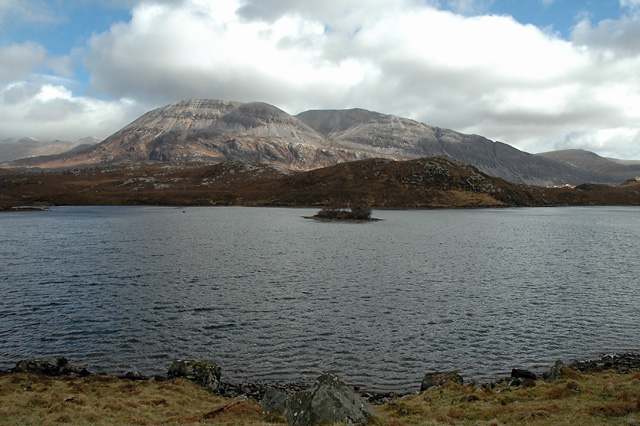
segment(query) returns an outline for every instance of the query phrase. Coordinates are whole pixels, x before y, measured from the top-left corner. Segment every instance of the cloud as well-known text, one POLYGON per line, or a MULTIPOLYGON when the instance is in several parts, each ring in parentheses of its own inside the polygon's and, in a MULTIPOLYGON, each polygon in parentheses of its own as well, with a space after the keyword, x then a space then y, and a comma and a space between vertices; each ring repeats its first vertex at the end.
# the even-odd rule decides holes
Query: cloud
POLYGON ((449 9, 456 13, 464 15, 475 15, 484 13, 488 11, 490 7, 494 2, 494 0, 447 0, 447 5, 449 9))
POLYGON ((116 129, 131 121, 131 117, 142 113, 143 109, 133 101, 125 99, 114 101, 102 101, 85 97, 75 97, 66 87, 47 84, 37 84, 25 82, 15 82, 0 89, 0 114, 3 118, 3 124, 0 133, 0 139, 15 137, 30 136, 45 141, 58 139, 72 141, 88 136, 107 137, 116 129))
POLYGON ((236 7, 232 2, 219 3, 214 6, 204 2, 191 2, 188 7, 175 8, 166 5, 142 4, 134 9, 131 22, 114 25, 109 32, 94 36, 90 41, 90 52, 84 63, 92 71, 91 90, 95 93, 104 93, 110 96, 133 96, 152 103, 164 103, 186 97, 214 97, 241 100, 267 100, 281 105, 313 93, 315 98, 327 92, 327 88, 333 86, 328 92, 347 92, 361 77, 363 67, 351 60, 340 58, 337 62, 322 55, 325 27, 321 23, 304 20, 298 17, 283 17, 273 24, 243 21, 235 15, 236 7))
POLYGON ((618 128, 606 128, 600 130, 589 132, 572 132, 568 133, 560 140, 555 144, 557 149, 568 149, 578 147, 591 151, 598 152, 601 156, 614 158, 619 157, 619 150, 623 149, 629 152, 629 158, 640 158, 640 129, 618 128), (615 150, 610 148, 615 146, 615 150))
POLYGON ((47 23, 58 22, 61 18, 58 14, 51 10, 46 1, 40 0, 0 0, 0 24, 8 25, 9 24, 40 23, 47 23))
POLYGON ((583 19, 575 26, 572 32, 572 38, 575 44, 586 47, 600 53, 609 55, 634 57, 640 54, 640 25, 640 21, 627 16, 623 16, 617 20, 611 19, 604 20, 593 26, 589 19, 583 19))
POLYGON ((0 46, 0 83, 10 81, 16 79, 21 79, 26 77, 32 73, 33 69, 44 64, 47 56, 46 50, 40 44, 30 42, 19 44, 13 44, 6 46, 0 46))
POLYGON ((620 3, 621 7, 627 7, 625 8, 635 9, 640 7, 640 0, 620 0, 620 3))

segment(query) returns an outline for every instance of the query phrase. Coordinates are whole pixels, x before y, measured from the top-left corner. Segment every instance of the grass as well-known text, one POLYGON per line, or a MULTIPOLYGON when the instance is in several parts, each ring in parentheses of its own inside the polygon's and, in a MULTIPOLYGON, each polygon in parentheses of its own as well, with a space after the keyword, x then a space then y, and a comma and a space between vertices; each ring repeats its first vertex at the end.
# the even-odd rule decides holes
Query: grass
MULTIPOLYGON (((183 379, 162 382, 150 381, 135 382, 108 376, 95 376, 84 378, 59 377, 51 378, 26 374, 13 374, 0 377, 0 425, 57 424, 82 425, 190 425, 194 424, 231 425, 263 425, 286 424, 283 418, 277 415, 261 413, 258 402, 248 400, 240 402, 219 397, 196 384, 183 379), (228 407, 213 414, 207 415, 222 407, 228 407)), ((619 374, 613 372, 581 373, 565 368, 563 377, 553 382, 525 381, 522 386, 510 388, 505 382, 493 388, 472 384, 463 386, 452 384, 396 399, 383 405, 373 406, 378 416, 371 424, 383 426, 436 425, 640 425, 640 373, 619 374)))
POLYGON ((109 376, 95 376, 84 378, 61 377, 51 378, 27 374, 14 374, 0 377, 0 424, 5 425, 65 424, 74 425, 178 425, 205 424, 228 425, 242 424, 251 425, 267 425, 280 418, 262 414, 257 403, 247 401, 233 405, 217 414, 213 419, 206 419, 205 415, 234 401, 219 397, 202 387, 185 379, 177 379, 163 382, 149 381, 136 382, 109 376))

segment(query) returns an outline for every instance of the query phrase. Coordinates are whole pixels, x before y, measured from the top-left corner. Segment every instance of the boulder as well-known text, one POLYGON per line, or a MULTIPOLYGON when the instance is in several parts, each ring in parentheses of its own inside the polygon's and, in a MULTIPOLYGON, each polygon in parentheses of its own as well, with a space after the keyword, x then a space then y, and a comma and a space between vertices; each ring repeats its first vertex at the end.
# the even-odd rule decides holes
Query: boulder
POLYGON ((119 378, 124 379, 126 379, 136 381, 140 381, 147 380, 147 377, 144 376, 136 370, 130 370, 132 371, 128 371, 123 374, 119 376, 119 378))
MULTIPOLYGON (((317 379, 314 385, 309 389, 297 392, 287 398, 284 404, 284 410, 283 414, 290 426, 306 426, 318 424, 332 424, 338 422, 349 424, 367 424, 370 418, 376 416, 373 408, 354 391, 343 383, 332 373, 325 373, 317 379)), ((275 400, 282 396, 274 395, 275 400)))
POLYGON ((23 372, 41 374, 50 376, 61 375, 64 367, 68 365, 68 360, 62 356, 51 356, 53 357, 35 358, 27 359, 19 361, 13 371, 16 372, 23 372))
POLYGON ((464 379, 455 371, 449 371, 443 372, 437 371, 435 372, 431 372, 426 374, 423 379, 420 390, 421 392, 434 387, 442 386, 448 383, 456 383, 462 386, 464 379))
POLYGON ((177 360, 172 363, 168 372, 168 378, 179 378, 181 377, 198 383, 216 393, 220 388, 220 381, 221 367, 212 362, 203 362, 191 360, 177 360))
POLYGON ((522 369, 517 369, 513 368, 511 373, 511 377, 514 378, 523 379, 536 380, 538 376, 534 373, 530 371, 522 369))
POLYGON ((86 377, 92 375, 85 366, 79 365, 69 364, 65 364, 62 368, 60 372, 63 374, 73 376, 82 377, 86 377))
POLYGON ((261 400, 261 409, 263 413, 277 413, 284 414, 286 407, 287 402, 289 395, 286 393, 278 390, 273 387, 267 387, 265 391, 264 395, 261 400))
POLYGON ((548 373, 547 372, 544 376, 547 380, 554 381, 560 379, 562 375, 562 370, 565 366, 562 360, 557 360, 551 368, 548 373))
POLYGON ((53 357, 32 358, 19 361, 12 370, 14 372, 24 372, 38 374, 42 374, 48 376, 69 375, 83 377, 91 375, 85 366, 70 364, 66 358, 62 356, 51 356, 53 357))

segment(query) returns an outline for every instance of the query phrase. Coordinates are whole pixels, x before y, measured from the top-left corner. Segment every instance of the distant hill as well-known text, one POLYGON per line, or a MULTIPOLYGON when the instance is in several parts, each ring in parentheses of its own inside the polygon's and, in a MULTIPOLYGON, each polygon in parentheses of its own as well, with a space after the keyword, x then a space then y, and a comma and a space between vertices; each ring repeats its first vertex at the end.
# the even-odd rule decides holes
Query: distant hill
POLYGON ((584 170, 589 170, 596 174, 606 177, 609 182, 620 183, 633 177, 640 176, 640 161, 629 161, 610 159, 602 157, 592 152, 579 149, 572 149, 568 150, 562 150, 540 153, 535 155, 567 164, 576 168, 584 170))
POLYGON ((58 140, 52 141, 40 141, 36 139, 27 137, 13 138, 0 141, 0 163, 30 157, 44 156, 60 154, 66 152, 79 150, 99 143, 101 139, 93 137, 89 137, 73 141, 62 141, 58 140))
POLYGON ((626 160, 614 158, 606 158, 606 159, 614 162, 619 164, 628 165, 640 165, 640 160, 626 160))
POLYGON ((18 160, 12 165, 22 167, 61 168, 80 167, 99 164, 167 162, 212 162, 239 161, 274 165, 292 170, 310 170, 362 159, 379 158, 407 160, 436 156, 446 156, 474 166, 484 173, 513 182, 540 185, 580 184, 586 182, 616 184, 632 177, 606 174, 542 156, 526 153, 504 143, 492 141, 481 136, 462 134, 451 130, 434 127, 405 118, 360 109, 307 111, 293 116, 269 104, 258 102, 245 103, 216 100, 188 99, 149 112, 95 146, 55 156, 18 160))
POLYGON ((581 205, 640 205, 640 181, 630 180, 625 184, 616 187, 594 184, 584 184, 573 188, 546 188, 513 183, 481 173, 474 167, 446 157, 433 157, 399 162, 388 159, 372 159, 349 162, 304 172, 292 172, 275 166, 235 161, 212 164, 204 163, 164 163, 103 165, 72 170, 67 172, 32 170, 0 170, 0 210, 21 206, 75 205, 178 205, 315 206, 338 206, 342 205, 402 208, 436 208, 581 205))

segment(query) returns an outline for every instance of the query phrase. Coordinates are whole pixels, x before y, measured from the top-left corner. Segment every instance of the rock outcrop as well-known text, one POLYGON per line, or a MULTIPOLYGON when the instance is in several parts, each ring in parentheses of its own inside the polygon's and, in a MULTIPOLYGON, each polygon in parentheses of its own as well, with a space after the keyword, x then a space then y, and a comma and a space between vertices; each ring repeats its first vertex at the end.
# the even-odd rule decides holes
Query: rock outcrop
POLYGON ((169 368, 168 375, 169 378, 177 378, 181 377, 193 381, 214 392, 218 391, 220 387, 220 383, 221 367, 215 363, 211 362, 205 362, 190 360, 175 360, 169 368))
POLYGON ((547 380, 554 381, 560 379, 562 376, 562 371, 565 366, 562 360, 557 360, 547 373, 542 376, 547 380))
POLYGON ((537 380, 537 375, 529 370, 519 369, 514 368, 511 372, 511 377, 514 378, 532 380, 537 380))
POLYGON ((49 376, 68 375, 73 375, 81 377, 90 375, 90 372, 83 366, 69 364, 67 358, 60 356, 51 356, 53 357, 33 358, 27 359, 17 362, 16 367, 11 371, 16 372, 24 372, 37 374, 41 374, 49 376))
POLYGON ((370 418, 376 416, 373 408, 354 391, 344 384, 334 375, 330 373, 325 373, 317 379, 314 385, 309 389, 297 392, 289 396, 272 388, 267 390, 263 399, 261 406, 264 412, 280 412, 286 419, 290 426, 306 426, 318 424, 332 424, 338 422, 363 425, 368 423, 370 418))
POLYGON ((624 354, 616 354, 606 355, 598 359, 582 361, 575 361, 570 364, 568 368, 581 371, 595 371, 610 370, 622 373, 626 373, 630 371, 640 371, 640 354, 634 353, 626 353, 624 354))
POLYGON ((430 372, 425 375, 422 382, 420 390, 421 392, 427 390, 431 388, 445 385, 449 383, 456 383, 463 386, 464 379, 455 371, 449 371, 443 372, 437 371, 435 372, 430 372))

